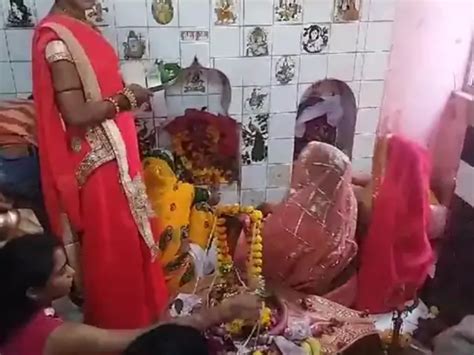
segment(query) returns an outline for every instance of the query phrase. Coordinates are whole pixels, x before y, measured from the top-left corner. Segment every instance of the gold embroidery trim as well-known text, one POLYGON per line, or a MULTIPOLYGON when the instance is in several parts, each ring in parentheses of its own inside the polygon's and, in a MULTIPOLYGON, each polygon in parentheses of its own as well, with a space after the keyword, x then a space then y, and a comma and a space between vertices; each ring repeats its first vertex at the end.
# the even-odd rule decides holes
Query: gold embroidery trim
POLYGON ((125 144, 118 128, 113 120, 106 120, 102 124, 104 131, 111 145, 116 158, 119 171, 119 175, 121 183, 129 203, 131 212, 139 231, 146 244, 149 248, 151 252, 153 261, 157 257, 160 251, 159 244, 155 242, 152 231, 150 222, 150 218, 154 217, 154 213, 149 202, 145 186, 139 173, 132 179, 130 176, 125 144))
POLYGON ((355 311, 318 296, 310 296, 306 299, 312 304, 312 311, 316 313, 319 318, 326 319, 333 318, 340 322, 340 326, 335 327, 332 334, 324 334, 319 338, 322 346, 322 353, 327 354, 341 354, 361 339, 369 336, 377 334, 376 328, 371 320, 362 316, 360 312, 355 311))
POLYGON ((115 159, 114 152, 112 146, 108 140, 101 126, 96 126, 88 130, 86 134, 86 139, 92 149, 83 159, 76 170, 76 178, 80 187, 82 187, 94 170, 106 163, 115 159))
POLYGON ((64 42, 60 40, 55 40, 48 43, 45 50, 45 54, 47 62, 51 64, 52 63, 64 60, 74 63, 73 58, 64 42))

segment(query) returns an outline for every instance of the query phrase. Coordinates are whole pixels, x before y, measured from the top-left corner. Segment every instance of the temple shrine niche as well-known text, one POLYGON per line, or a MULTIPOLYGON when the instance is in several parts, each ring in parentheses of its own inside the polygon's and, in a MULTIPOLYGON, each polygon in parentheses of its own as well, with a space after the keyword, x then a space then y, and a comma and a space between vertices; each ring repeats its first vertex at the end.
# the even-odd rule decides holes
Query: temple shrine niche
POLYGON ((182 70, 173 85, 165 89, 166 102, 168 113, 168 121, 160 132, 160 145, 172 153, 177 170, 183 180, 194 184, 217 188, 217 186, 231 184, 239 179, 239 125, 228 113, 231 100, 231 88, 228 78, 220 71, 203 67, 196 58, 191 66, 182 70))
POLYGON ((354 94, 349 86, 345 83, 339 80, 333 79, 326 79, 314 83, 304 92, 299 103, 297 112, 295 130, 295 141, 294 158, 296 159, 302 150, 309 142, 314 140, 324 142, 335 146, 352 158, 355 130, 357 115, 357 108, 354 94))

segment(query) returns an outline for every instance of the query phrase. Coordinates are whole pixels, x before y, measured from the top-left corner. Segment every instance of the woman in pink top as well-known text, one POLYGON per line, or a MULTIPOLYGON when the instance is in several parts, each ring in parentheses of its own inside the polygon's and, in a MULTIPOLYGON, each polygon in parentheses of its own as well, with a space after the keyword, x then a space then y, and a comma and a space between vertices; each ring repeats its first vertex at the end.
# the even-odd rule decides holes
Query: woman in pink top
MULTIPOLYGON (((0 281, 2 285, 0 296, 0 355, 60 355, 100 353, 118 353, 124 351, 131 342, 150 329, 126 330, 106 330, 82 324, 65 322, 53 317, 49 308, 53 300, 67 295, 72 285, 74 271, 67 263, 65 254, 57 239, 46 235, 27 235, 8 242, 0 251, 0 281)), ((260 303, 256 297, 248 295, 238 296, 214 308, 205 310, 193 316, 181 318, 177 323, 203 330, 213 325, 239 318, 257 319, 259 313, 260 303)))

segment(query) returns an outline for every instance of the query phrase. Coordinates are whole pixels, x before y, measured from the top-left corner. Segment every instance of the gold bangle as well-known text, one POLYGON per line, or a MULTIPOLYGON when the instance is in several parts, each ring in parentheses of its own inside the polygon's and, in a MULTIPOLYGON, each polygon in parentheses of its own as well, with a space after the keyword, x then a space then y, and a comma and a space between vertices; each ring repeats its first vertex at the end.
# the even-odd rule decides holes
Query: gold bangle
POLYGON ((138 104, 136 96, 130 88, 126 87, 120 92, 127 98, 130 104, 131 110, 138 108, 138 104))
POLYGON ((109 103, 113 104, 115 110, 115 114, 119 114, 121 111, 121 110, 120 106, 118 102, 115 98, 111 97, 108 97, 104 99, 105 102, 109 102, 109 103))

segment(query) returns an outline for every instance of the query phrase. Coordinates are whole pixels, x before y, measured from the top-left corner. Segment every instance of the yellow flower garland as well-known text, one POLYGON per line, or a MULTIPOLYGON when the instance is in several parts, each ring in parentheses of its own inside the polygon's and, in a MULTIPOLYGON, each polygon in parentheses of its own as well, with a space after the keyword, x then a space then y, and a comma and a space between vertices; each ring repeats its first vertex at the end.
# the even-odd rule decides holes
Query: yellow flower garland
MULTIPOLYGON (((214 230, 214 239, 215 237, 218 253, 218 265, 221 276, 225 276, 232 272, 234 267, 233 260, 227 240, 227 233, 225 216, 231 216, 235 217, 241 214, 247 214, 250 218, 250 233, 246 234, 247 243, 249 244, 249 250, 246 263, 247 265, 247 283, 255 281, 257 285, 261 285, 263 280, 262 274, 263 258, 263 240, 261 232, 263 216, 262 212, 251 206, 241 206, 236 204, 234 205, 227 205, 219 206, 216 211, 216 222, 214 230)), ((271 324, 271 309, 263 304, 262 310, 260 316, 260 324, 264 329, 268 329, 271 324)), ((237 319, 226 325, 226 329, 232 334, 239 334, 244 326, 244 320, 237 319)))
POLYGON ((216 226, 214 232, 217 243, 219 270, 221 274, 225 274, 233 270, 233 262, 227 240, 227 233, 225 216, 237 216, 241 214, 247 214, 250 218, 251 223, 250 228, 250 233, 246 234, 247 241, 250 247, 247 259, 247 273, 248 281, 259 281, 262 277, 263 255, 263 239, 261 233, 263 216, 262 212, 251 206, 241 206, 237 204, 233 205, 227 205, 219 206, 216 211, 217 219, 216 226))

